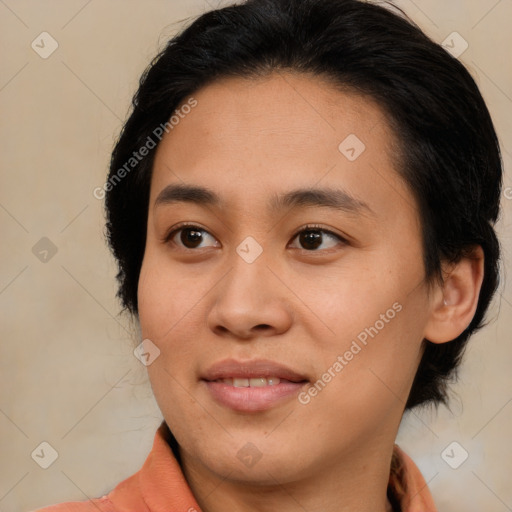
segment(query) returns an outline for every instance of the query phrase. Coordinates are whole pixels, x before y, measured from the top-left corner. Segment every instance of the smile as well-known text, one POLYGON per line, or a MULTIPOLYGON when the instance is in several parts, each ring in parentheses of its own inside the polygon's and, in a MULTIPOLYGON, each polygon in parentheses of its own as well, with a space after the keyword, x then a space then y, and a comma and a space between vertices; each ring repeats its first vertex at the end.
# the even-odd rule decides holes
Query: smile
POLYGON ((225 359, 214 364, 202 374, 201 379, 207 390, 208 397, 221 406, 240 412, 261 412, 281 405, 297 396, 300 391, 309 381, 307 377, 292 369, 275 361, 263 360, 256 360, 242 361, 230 359, 225 359))
POLYGON ((228 385, 239 388, 246 387, 257 387, 272 386, 280 384, 281 379, 277 377, 259 377, 255 378, 225 378, 214 382, 221 382, 228 385))

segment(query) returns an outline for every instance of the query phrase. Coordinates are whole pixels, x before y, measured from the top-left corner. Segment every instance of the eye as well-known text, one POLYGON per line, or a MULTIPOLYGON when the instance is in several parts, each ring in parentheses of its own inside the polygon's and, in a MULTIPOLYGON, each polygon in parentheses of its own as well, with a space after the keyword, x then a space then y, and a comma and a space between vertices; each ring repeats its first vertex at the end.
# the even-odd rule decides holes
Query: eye
POLYGON ((299 231, 292 240, 298 239, 300 244, 302 245, 304 249, 310 252, 314 251, 318 252, 317 250, 323 243, 324 245, 323 249, 330 249, 340 244, 340 242, 344 245, 347 243, 345 239, 329 230, 323 229, 319 226, 313 225, 309 225, 299 231))
MULTIPOLYGON (((201 248, 201 243, 207 242, 209 238, 214 241, 214 246, 217 242, 214 237, 205 230, 198 226, 190 224, 183 224, 174 229, 165 236, 164 241, 166 243, 170 241, 177 245, 181 245, 187 249, 192 249, 201 248)), ((203 247, 208 247, 208 245, 204 246, 203 247)))
MULTIPOLYGON (((217 240, 206 230, 196 225, 188 224, 181 224, 168 233, 164 238, 164 243, 172 242, 174 244, 191 250, 210 246, 219 246, 217 240), (209 238, 214 242, 209 245, 200 245, 207 244, 209 238)), ((342 237, 329 230, 321 228, 321 226, 313 225, 307 225, 294 235, 293 240, 297 239, 303 248, 309 252, 318 252, 318 248, 324 249, 330 249, 340 244, 347 244, 346 240, 342 237), (323 243, 324 247, 321 247, 323 243)))

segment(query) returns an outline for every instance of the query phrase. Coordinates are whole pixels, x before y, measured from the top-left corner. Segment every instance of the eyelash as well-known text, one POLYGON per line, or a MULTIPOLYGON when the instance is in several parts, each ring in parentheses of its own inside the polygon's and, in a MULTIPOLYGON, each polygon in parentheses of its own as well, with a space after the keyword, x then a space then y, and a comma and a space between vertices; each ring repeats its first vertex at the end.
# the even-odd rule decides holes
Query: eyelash
MULTIPOLYGON (((344 245, 348 245, 349 243, 345 238, 334 232, 319 225, 313 224, 309 224, 298 229, 290 240, 294 241, 300 233, 307 231, 318 231, 329 235, 339 240, 344 245)), ((188 223, 182 223, 175 227, 163 237, 163 243, 169 243, 174 236, 180 231, 186 228, 192 228, 195 230, 205 232, 213 236, 205 229, 197 225, 188 223)), ((315 250, 299 249, 309 253, 318 252, 323 252, 315 250)), ((180 246, 180 248, 189 251, 196 251, 198 250, 180 246)), ((324 250, 323 251, 327 251, 330 249, 324 250)))

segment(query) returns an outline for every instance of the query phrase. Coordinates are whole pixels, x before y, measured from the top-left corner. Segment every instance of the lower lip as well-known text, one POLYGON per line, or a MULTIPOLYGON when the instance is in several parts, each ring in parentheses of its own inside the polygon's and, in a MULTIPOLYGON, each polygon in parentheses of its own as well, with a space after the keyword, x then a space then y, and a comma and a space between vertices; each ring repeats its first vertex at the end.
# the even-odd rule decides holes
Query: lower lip
POLYGON ((214 399, 219 403, 234 410, 244 412, 255 412, 267 410, 275 406, 284 400, 297 395, 299 391, 306 383, 304 382, 297 383, 293 382, 280 382, 278 385, 257 387, 235 387, 222 382, 212 381, 204 381, 214 399))

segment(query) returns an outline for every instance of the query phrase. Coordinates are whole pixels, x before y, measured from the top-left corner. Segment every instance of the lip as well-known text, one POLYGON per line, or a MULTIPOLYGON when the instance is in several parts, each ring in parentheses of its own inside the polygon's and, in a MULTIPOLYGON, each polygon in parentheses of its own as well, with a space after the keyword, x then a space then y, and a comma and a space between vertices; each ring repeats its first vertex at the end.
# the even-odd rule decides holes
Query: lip
POLYGON ((201 377, 211 396, 216 402, 233 410, 243 412, 260 412, 276 406, 296 395, 305 384, 309 381, 307 377, 284 365, 268 360, 261 360, 239 361, 232 359, 227 359, 218 362, 211 366, 201 377), (240 378, 256 378, 258 377, 277 377, 281 380, 279 384, 259 387, 235 387, 220 381, 221 379, 240 378))
POLYGON ((226 359, 213 364, 202 376, 202 380, 213 381, 228 378, 245 378, 270 377, 272 376, 295 383, 308 380, 306 376, 302 375, 286 366, 273 361, 260 359, 258 360, 240 361, 232 359, 226 359))

